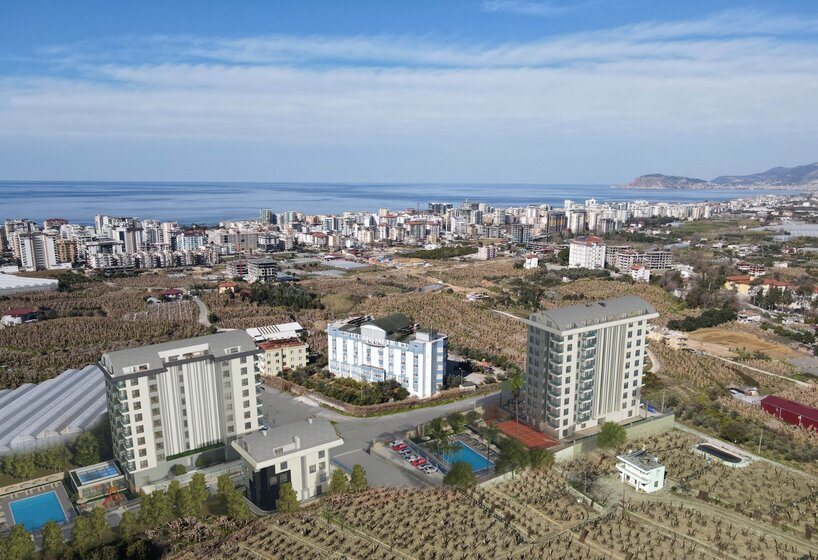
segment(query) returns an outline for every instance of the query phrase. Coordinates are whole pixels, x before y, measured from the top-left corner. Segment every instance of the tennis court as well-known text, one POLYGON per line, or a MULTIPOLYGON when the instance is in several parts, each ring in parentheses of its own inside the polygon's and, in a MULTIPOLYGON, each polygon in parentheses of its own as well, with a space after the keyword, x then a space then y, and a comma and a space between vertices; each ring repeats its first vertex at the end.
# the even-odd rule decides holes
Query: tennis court
POLYGON ((558 441, 542 433, 523 423, 512 420, 507 420, 496 425, 497 429, 507 436, 517 439, 528 448, 538 447, 547 449, 559 445, 558 441))

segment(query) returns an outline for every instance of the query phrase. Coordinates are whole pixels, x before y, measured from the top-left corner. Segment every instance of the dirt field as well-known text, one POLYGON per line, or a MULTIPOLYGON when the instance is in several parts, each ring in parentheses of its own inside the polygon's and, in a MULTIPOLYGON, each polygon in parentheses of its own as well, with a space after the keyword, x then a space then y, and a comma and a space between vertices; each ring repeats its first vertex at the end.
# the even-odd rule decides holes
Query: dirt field
POLYGON ((778 360, 800 356, 798 352, 784 345, 763 340, 757 336, 749 333, 731 331, 716 327, 694 331, 688 335, 688 347, 700 349, 729 358, 736 350, 744 350, 750 352, 761 351, 773 359, 778 360), (701 348, 690 342, 694 341, 701 343, 701 348))

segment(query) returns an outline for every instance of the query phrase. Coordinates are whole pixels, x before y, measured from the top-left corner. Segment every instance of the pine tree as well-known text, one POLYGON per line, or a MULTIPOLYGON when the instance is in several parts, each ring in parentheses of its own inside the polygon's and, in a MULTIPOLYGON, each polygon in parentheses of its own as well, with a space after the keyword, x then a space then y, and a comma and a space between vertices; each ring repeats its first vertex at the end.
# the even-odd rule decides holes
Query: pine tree
POLYGON ((122 516, 120 521, 119 528, 120 537, 126 541, 130 541, 138 533, 138 524, 136 516, 132 511, 125 511, 122 516))
POLYGON ((200 507, 196 502, 193 496, 193 492, 189 486, 181 489, 177 495, 176 504, 176 510, 177 516, 184 518, 198 516, 200 511, 200 507))
POLYGON ((9 558, 24 560, 28 560, 34 555, 35 549, 35 544, 30 534, 23 525, 17 525, 13 526, 6 540, 5 547, 5 552, 9 558))
POLYGON ((84 557, 87 552, 93 548, 95 541, 95 537, 88 516, 82 515, 75 520, 71 533, 72 541, 74 549, 78 552, 80 557, 84 557))
POLYGON ((206 483, 205 476, 201 473, 196 473, 192 475, 188 488, 190 489, 191 497, 196 506, 196 515, 200 515, 202 506, 209 496, 209 490, 206 483))
POLYGON ((60 557, 65 549, 65 542, 60 527, 55 521, 52 520, 45 523, 42 529, 42 538, 43 554, 44 558, 51 560, 55 560, 60 557))
POLYGON ((105 517, 105 510, 100 507, 96 507, 91 511, 90 520, 90 527, 96 538, 97 544, 102 542, 109 527, 105 517))
POLYGON ((348 480, 346 474, 340 469, 335 469, 332 474, 328 492, 332 495, 337 495, 346 493, 348 486, 348 480))
POLYGON ((299 505, 297 494, 290 483, 285 483, 281 485, 279 497, 277 503, 277 508, 280 513, 290 513, 298 511, 299 505))
POLYGON ((360 464, 355 464, 352 469, 351 478, 349 486, 351 492, 355 493, 365 491, 368 487, 368 483, 366 477, 366 472, 360 464))

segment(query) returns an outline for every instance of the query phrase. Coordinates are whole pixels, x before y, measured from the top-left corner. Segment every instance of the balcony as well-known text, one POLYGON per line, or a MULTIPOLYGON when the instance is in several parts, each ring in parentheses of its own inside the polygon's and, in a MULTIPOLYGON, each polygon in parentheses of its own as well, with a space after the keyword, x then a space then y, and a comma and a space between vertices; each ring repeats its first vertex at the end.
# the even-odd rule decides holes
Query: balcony
POLYGON ((577 407, 577 411, 579 414, 586 413, 590 413, 591 407, 592 406, 590 402, 586 402, 581 404, 577 407))
POLYGON ((129 417, 130 416, 124 415, 119 417, 119 422, 122 426, 126 426, 130 425, 131 421, 129 417))
POLYGON ((587 370, 581 370, 577 380, 581 383, 591 381, 594 379, 594 371, 589 369, 587 370))

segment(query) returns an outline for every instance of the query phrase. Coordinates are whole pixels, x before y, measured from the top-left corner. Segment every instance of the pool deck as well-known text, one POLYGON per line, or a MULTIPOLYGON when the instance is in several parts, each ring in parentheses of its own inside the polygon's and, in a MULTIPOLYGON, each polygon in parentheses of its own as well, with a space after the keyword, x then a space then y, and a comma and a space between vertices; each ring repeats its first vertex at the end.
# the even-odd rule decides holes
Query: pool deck
POLYGON ((0 535, 6 535, 14 524, 13 517, 9 504, 18 500, 32 497, 50 492, 55 492, 62 508, 66 519, 64 524, 69 524, 73 522, 76 517, 75 510, 69 499, 62 482, 55 482, 34 488, 0 497, 0 535))

